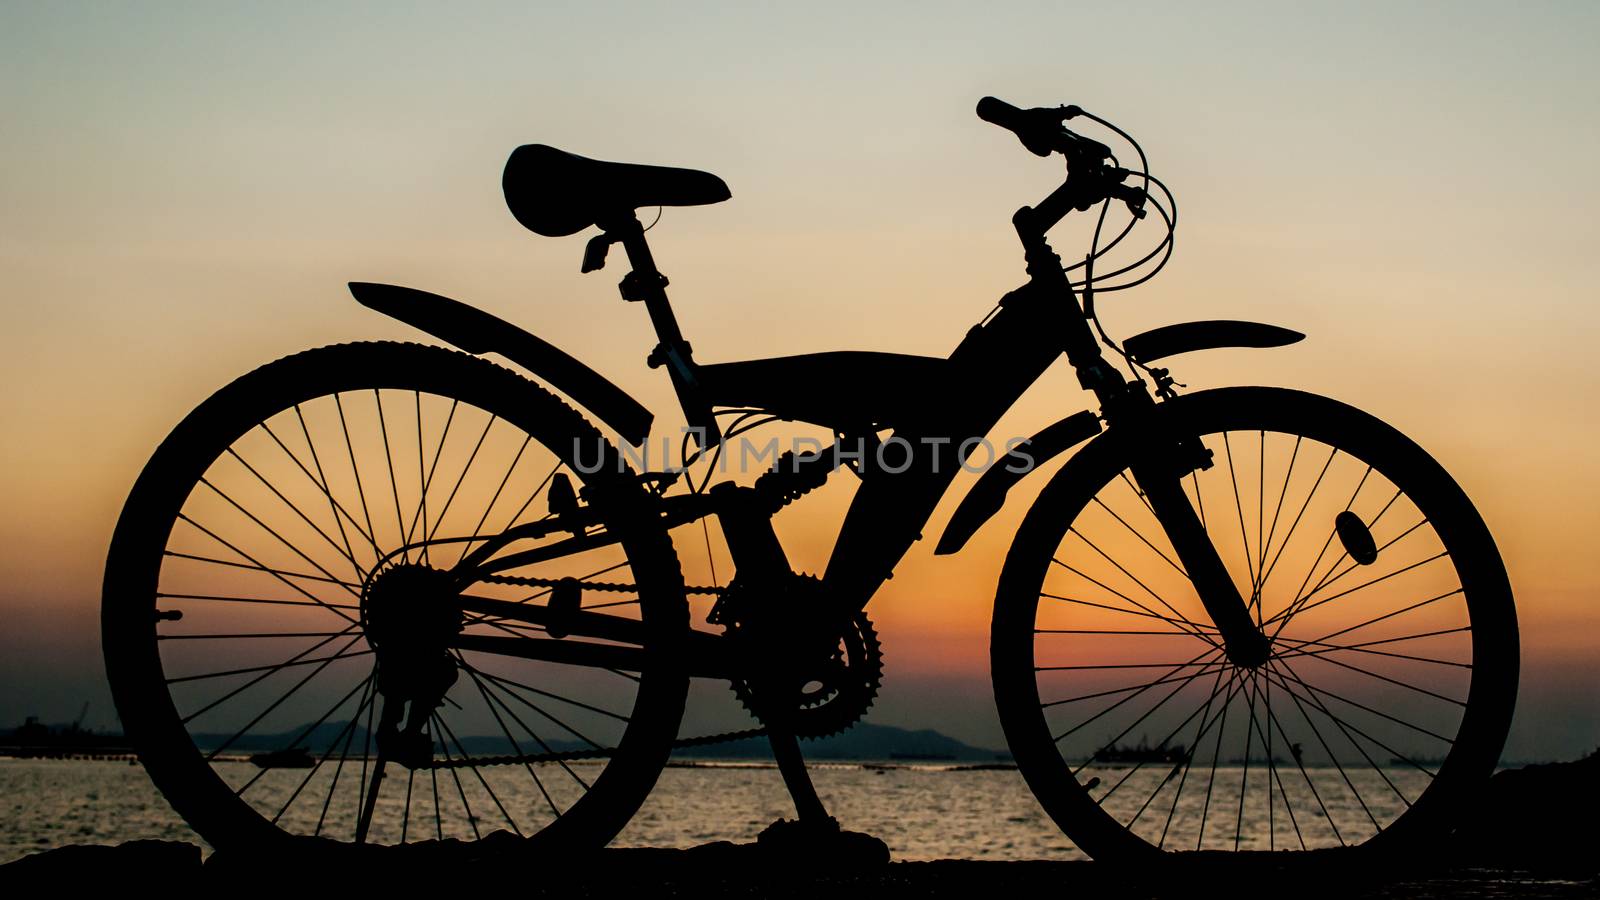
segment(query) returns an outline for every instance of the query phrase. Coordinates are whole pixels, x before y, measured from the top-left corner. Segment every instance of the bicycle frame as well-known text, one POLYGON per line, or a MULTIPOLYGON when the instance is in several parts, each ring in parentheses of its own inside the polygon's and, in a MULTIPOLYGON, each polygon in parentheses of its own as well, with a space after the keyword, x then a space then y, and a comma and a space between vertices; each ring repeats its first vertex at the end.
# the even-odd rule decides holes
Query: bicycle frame
MULTIPOLYGON (((1058 424, 1073 423, 1038 448, 1051 456, 1098 432, 1100 420, 1120 429, 1146 431, 1156 402, 1143 381, 1126 379, 1107 361, 1081 304, 1044 234, 1072 209, 1092 205, 1097 184, 1069 179, 1035 208, 1024 207, 1012 218, 1026 258, 1030 281, 1002 297, 996 313, 972 328, 946 360, 905 356, 940 383, 874 421, 843 398, 811 398, 816 414, 791 416, 834 422, 838 442, 812 458, 789 460, 792 472, 773 471, 749 488, 723 482, 709 491, 660 497, 662 524, 670 528, 716 515, 723 528, 736 569, 749 583, 793 574, 770 523, 772 514, 850 460, 861 479, 822 578, 828 608, 811 611, 823 632, 866 606, 913 543, 969 454, 1007 410, 1063 353, 1101 406, 1098 418, 1086 410, 1058 424), (886 426, 910 453, 898 467, 872 463, 881 449, 876 433, 886 426)), ((497 349, 606 413, 606 419, 638 423, 640 416, 610 382, 545 343, 489 315, 443 298, 425 311, 403 314, 376 289, 403 290, 362 284, 364 302, 477 352, 497 349)), ((1184 498, 1176 479, 1210 463, 1190 437, 1142 433, 1151 458, 1135 475, 1171 524, 1173 544, 1192 565, 1220 629, 1237 634, 1241 657, 1252 655, 1260 642, 1241 601, 1184 498)), ((638 220, 633 215, 603 224, 608 236, 625 246, 634 269, 620 283, 624 298, 644 302, 662 340, 647 361, 667 369, 690 424, 706 449, 722 441, 714 416, 721 374, 730 369, 747 376, 751 363, 697 365, 680 333, 638 220)), ((595 547, 615 539, 584 532, 593 516, 581 508, 502 533, 462 560, 455 573, 463 586, 485 575, 595 547), (498 555, 517 541, 545 537, 566 530, 573 536, 537 548, 498 555)), ((1237 343, 1269 347, 1300 339, 1297 333, 1249 323, 1196 323, 1151 333, 1150 345, 1166 353, 1237 343)), ((630 624, 604 615, 585 613, 556 624, 573 634, 631 641, 630 624)), ((475 612, 551 625, 549 609, 468 599, 475 612)), ((729 660, 711 646, 715 636, 700 632, 695 674, 729 678, 729 660)), ((622 648, 592 644, 595 665, 634 667, 639 663, 622 648)), ((967 534, 993 511, 964 514, 967 534)), ((576 663, 587 650, 570 643, 562 659, 576 663)), ((501 652, 499 639, 480 637, 485 651, 501 652)), ((1170 380, 1158 379, 1157 395, 1170 396, 1170 380)), ((789 358, 790 364, 825 360, 821 355, 789 358)), ((1011 481, 997 478, 1001 497, 1011 481)))

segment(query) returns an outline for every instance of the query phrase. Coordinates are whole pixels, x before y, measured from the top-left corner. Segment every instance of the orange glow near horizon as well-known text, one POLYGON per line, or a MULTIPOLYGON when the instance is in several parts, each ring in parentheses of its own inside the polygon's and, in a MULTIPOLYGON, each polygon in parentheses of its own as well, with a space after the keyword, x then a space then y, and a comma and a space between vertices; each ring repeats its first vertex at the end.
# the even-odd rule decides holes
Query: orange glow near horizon
MULTIPOLYGON (((418 340, 416 332, 355 305, 342 285, 372 279, 440 291, 524 326, 593 366, 658 412, 654 447, 682 421, 663 373, 642 366, 654 339, 642 310, 617 298, 621 251, 603 274, 579 276, 580 239, 540 239, 519 229, 499 196, 500 167, 513 146, 537 140, 601 158, 707 168, 732 185, 731 203, 666 211, 650 237, 685 333, 703 362, 841 349, 946 355, 1001 294, 1025 280, 1009 215, 1052 189, 1060 172, 971 114, 984 93, 1029 105, 1077 102, 1133 132, 1182 206, 1175 259, 1155 282, 1098 301, 1115 337, 1176 321, 1224 317, 1272 322, 1309 333, 1307 342, 1280 351, 1228 350, 1170 361, 1191 390, 1233 384, 1278 384, 1329 395, 1369 411, 1414 438, 1455 476, 1489 524, 1517 589, 1527 697, 1567 697, 1517 725, 1508 754, 1540 755, 1540 730, 1559 717, 1564 753, 1600 739, 1596 702, 1567 696, 1595 679, 1600 585, 1590 544, 1600 525, 1593 349, 1600 335, 1590 203, 1596 200, 1594 10, 1558 6, 1521 14, 1476 7, 1435 23, 1426 10, 1210 12, 1178 6, 1134 16, 1143 51, 1067 36, 1125 33, 1127 13, 1045 7, 995 12, 642 12, 624 23, 592 10, 490 5, 474 16, 330 9, 269 16, 248 10, 10 8, 1 34, 11 135, 1 151, 0 274, 7 299, 1 368, 7 514, 0 518, 0 610, 17 626, 5 643, 0 725, 34 712, 60 718, 98 685, 98 600, 105 549, 128 489, 160 440, 200 399, 254 366, 307 347, 352 340, 418 340)), ((882 721, 941 729, 999 746, 982 704, 995 582, 1013 531, 1053 466, 1029 478, 959 557, 933 557, 937 536, 974 475, 961 475, 870 611, 885 637, 888 671, 882 721), (960 683, 963 722, 940 722, 936 686, 960 683)), ((798 570, 821 572, 854 484, 841 474, 776 520, 798 570)), ((1088 403, 1062 362, 1001 420, 990 439, 1026 436, 1088 403)), ((699 525, 674 534, 688 581, 711 578, 699 525)), ((1055 245, 1069 259, 1087 245, 1083 224, 1063 226, 1055 245)))

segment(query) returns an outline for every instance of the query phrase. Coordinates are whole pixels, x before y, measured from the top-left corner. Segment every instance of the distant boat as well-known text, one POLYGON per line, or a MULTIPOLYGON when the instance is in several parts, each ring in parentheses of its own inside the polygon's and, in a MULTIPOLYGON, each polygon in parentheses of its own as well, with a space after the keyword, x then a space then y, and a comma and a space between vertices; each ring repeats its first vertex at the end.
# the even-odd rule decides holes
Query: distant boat
POLYGON ((1179 764, 1186 759, 1186 748, 1182 745, 1149 747, 1142 738, 1138 745, 1130 747, 1112 745, 1096 751, 1092 758, 1093 762, 1118 764, 1133 763, 1156 763, 1179 764))
POLYGON ((8 733, 0 732, 0 756, 28 758, 104 760, 130 757, 133 752, 123 735, 95 733, 82 727, 83 712, 78 720, 68 725, 54 728, 42 724, 37 717, 29 716, 25 722, 8 733))
POLYGON ((288 749, 253 754, 249 758, 250 762, 261 768, 291 768, 300 769, 313 767, 315 762, 308 751, 303 748, 296 747, 288 749))

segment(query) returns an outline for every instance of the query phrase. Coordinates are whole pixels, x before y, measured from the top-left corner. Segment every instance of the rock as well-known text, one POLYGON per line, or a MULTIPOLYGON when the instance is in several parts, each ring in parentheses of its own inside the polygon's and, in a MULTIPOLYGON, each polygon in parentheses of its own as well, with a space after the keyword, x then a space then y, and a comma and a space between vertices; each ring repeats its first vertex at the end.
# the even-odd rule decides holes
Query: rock
POLYGON ((1504 770, 1494 775, 1483 798, 1470 804, 1464 825, 1456 831, 1455 842, 1459 861, 1476 866, 1495 866, 1591 875, 1600 870, 1600 750, 1578 761, 1538 765, 1504 770))
POLYGON ((0 880, 8 882, 18 879, 65 884, 104 883, 109 882, 183 886, 197 884, 202 872, 201 851, 198 846, 183 842, 152 840, 138 840, 116 845, 74 845, 37 853, 0 866, 0 880))

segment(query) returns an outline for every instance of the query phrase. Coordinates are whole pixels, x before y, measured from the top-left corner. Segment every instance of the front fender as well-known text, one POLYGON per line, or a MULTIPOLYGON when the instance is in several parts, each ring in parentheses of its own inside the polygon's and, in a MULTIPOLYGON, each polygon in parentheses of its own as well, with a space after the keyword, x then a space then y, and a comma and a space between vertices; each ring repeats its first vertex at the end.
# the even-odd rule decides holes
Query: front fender
POLYGON ((1169 356, 1195 351, 1228 347, 1268 348, 1284 346, 1304 339, 1305 334, 1282 327, 1246 321, 1226 320, 1207 320, 1163 326, 1134 336, 1123 342, 1123 349, 1132 357, 1145 365, 1169 356))
POLYGON ((1008 492, 1016 483, 1050 459, 1101 432, 1102 427, 1098 418, 1092 411, 1084 410, 1056 422, 1019 444, 989 467, 968 492, 952 515, 934 551, 937 556, 958 552, 978 529, 1003 507, 1008 492))
POLYGON ((360 304, 413 326, 471 354, 497 353, 536 375, 585 408, 635 446, 642 444, 648 436, 654 414, 615 384, 556 347, 526 331, 482 310, 449 298, 416 289, 376 283, 352 282, 348 287, 360 304))

